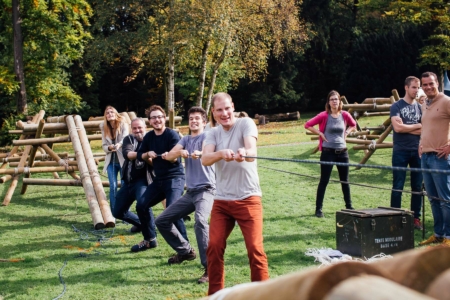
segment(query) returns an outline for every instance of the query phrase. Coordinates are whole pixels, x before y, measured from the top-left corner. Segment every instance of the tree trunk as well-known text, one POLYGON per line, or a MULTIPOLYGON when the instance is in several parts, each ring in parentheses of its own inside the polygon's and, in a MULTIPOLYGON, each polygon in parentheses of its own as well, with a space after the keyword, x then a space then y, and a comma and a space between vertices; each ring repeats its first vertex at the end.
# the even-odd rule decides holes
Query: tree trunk
POLYGON ((14 68, 16 79, 20 83, 20 88, 17 94, 17 112, 27 114, 27 100, 25 83, 24 79, 23 64, 23 43, 21 29, 20 6, 20 0, 12 0, 12 16, 13 26, 14 40, 13 44, 14 50, 14 68))
POLYGON ((210 43, 210 40, 207 40, 204 44, 202 51, 202 56, 201 60, 202 60, 201 66, 201 70, 199 78, 199 88, 197 98, 197 106, 202 107, 202 101, 204 92, 205 82, 206 73, 207 57, 209 47, 210 43))
POLYGON ((229 40, 228 39, 219 58, 215 64, 213 68, 213 73, 211 77, 210 87, 209 87, 207 103, 206 108, 206 112, 208 113, 210 109, 211 105, 211 100, 214 92, 214 88, 215 82, 219 68, 223 61, 224 61, 229 44, 229 40))
POLYGON ((174 109, 174 101, 175 103, 174 94, 174 73, 175 57, 174 59, 175 54, 174 53, 175 51, 172 45, 169 50, 169 54, 168 65, 169 63, 168 70, 168 110, 174 109))

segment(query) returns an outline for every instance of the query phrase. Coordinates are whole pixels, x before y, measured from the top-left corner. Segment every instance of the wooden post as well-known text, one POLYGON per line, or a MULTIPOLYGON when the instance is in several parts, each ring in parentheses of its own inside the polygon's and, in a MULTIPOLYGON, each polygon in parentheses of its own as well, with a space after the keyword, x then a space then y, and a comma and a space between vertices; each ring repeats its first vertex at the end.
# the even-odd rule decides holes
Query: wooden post
MULTIPOLYGON (((38 146, 33 146, 32 148, 29 156, 27 165, 30 167, 33 166, 38 146)), ((43 127, 45 123, 45 121, 44 119, 40 119, 38 123, 38 128, 36 132, 35 138, 40 138, 42 134, 43 130, 43 127)), ((23 183, 22 182, 21 194, 25 194, 25 193, 27 189, 27 185, 23 183)), ((30 177, 30 173, 26 173, 28 174, 24 174, 24 178, 28 178, 30 177)))
POLYGON ((168 127, 174 129, 175 127, 175 121, 174 116, 175 118, 174 111, 173 109, 169 109, 169 123, 168 127))
POLYGON ((75 153, 77 158, 78 166, 86 197, 91 214, 95 230, 96 229, 100 229, 105 227, 98 201, 97 201, 94 189, 90 175, 89 170, 87 166, 82 147, 78 134, 74 120, 73 116, 68 116, 66 119, 66 123, 69 130, 69 133, 75 153))
MULTIPOLYGON (((82 187, 82 183, 81 180, 67 179, 48 179, 28 178, 24 178, 23 180, 26 184, 30 185, 51 186, 77 186, 82 187)), ((103 188, 104 187, 108 187, 110 186, 109 181, 102 181, 103 188)), ((118 182, 119 187, 120 186, 120 182, 118 182)))
POLYGON ((400 99, 400 97, 397 90, 395 89, 394 89, 391 91, 395 101, 401 100, 400 99))
MULTIPOLYGON (((3 206, 7 206, 10 202, 17 186, 20 176, 21 175, 17 174, 12 177, 12 181, 10 186, 5 196, 4 200, 2 204, 3 206)), ((19 167, 25 166, 28 156, 31 150, 31 146, 26 146, 19 163, 19 167)), ((37 123, 44 117, 45 112, 42 109, 37 115, 36 119, 33 118, 34 122, 37 123)), ((0 172, 5 170, 1 170, 0 168, 0 172)))
POLYGON ((112 215, 110 207, 108 203, 107 199, 98 170, 97 165, 92 154, 88 139, 86 135, 81 117, 78 115, 73 118, 78 129, 78 134, 81 144, 85 158, 88 169, 91 176, 92 183, 95 191, 96 196, 103 218, 106 228, 115 227, 115 220, 112 215))
POLYGON ((5 174, 16 175, 18 176, 24 173, 32 173, 30 174, 38 173, 42 173, 63 172, 73 172, 78 170, 78 166, 70 166, 66 167, 62 166, 58 166, 38 167, 25 167, 21 166, 23 167, 17 167, 13 169, 6 169, 0 170, 0 174, 5 174))
MULTIPOLYGON (((341 96, 341 100, 343 104, 347 104, 347 105, 349 104, 348 101, 345 96, 341 96)), ((361 131, 361 128, 358 122, 358 118, 354 118, 354 119, 356 123, 356 129, 359 131, 361 131)), ((352 114, 353 111, 350 109, 347 111, 352 114)), ((318 152, 318 149, 317 150, 318 152)))

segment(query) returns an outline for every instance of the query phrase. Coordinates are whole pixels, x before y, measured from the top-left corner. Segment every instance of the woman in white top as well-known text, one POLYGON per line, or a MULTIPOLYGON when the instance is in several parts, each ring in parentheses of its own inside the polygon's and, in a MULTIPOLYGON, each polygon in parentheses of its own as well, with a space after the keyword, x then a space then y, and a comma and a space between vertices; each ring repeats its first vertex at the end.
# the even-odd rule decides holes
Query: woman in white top
POLYGON ((115 202, 115 195, 117 191, 117 182, 118 174, 124 162, 124 160, 121 149, 123 138, 129 134, 128 126, 115 108, 111 106, 107 106, 104 112, 104 122, 99 125, 102 133, 102 147, 106 154, 103 172, 108 174, 108 178, 110 185, 110 201, 111 209, 113 209, 115 202))

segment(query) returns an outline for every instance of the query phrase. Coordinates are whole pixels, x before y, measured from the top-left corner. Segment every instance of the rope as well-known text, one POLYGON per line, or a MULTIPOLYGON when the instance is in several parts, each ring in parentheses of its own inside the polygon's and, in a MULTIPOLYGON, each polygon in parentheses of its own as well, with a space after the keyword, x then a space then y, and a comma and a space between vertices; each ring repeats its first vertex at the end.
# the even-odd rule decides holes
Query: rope
MULTIPOLYGON (((440 198, 428 195, 425 191, 419 191, 421 192, 416 191, 402 190, 390 188, 386 188, 357 183, 353 183, 348 181, 343 181, 331 179, 328 180, 331 182, 353 185, 358 186, 376 189, 390 191, 406 193, 426 196, 431 199, 450 203, 450 200, 447 200, 440 198)), ((263 168, 283 173, 314 179, 320 179, 320 177, 316 176, 301 174, 293 172, 282 170, 277 169, 263 166, 258 167, 263 168)))
POLYGON ((372 140, 371 142, 372 143, 368 145, 368 149, 371 150, 375 150, 376 148, 376 140, 372 140))
POLYGON ((259 159, 276 161, 295 162, 300 163, 315 164, 332 165, 353 167, 362 168, 366 168, 388 170, 393 170, 415 172, 431 173, 446 174, 450 174, 450 170, 428 169, 415 168, 399 167, 387 166, 375 165, 357 164, 351 163, 331 162, 321 161, 307 160, 297 159, 277 158, 257 156, 241 156, 244 158, 259 159))
POLYGON ((63 265, 60 269, 58 273, 59 279, 62 285, 63 285, 63 289, 62 293, 55 298, 53 298, 53 300, 57 300, 59 299, 65 294, 66 290, 66 285, 62 276, 62 272, 65 267, 67 264, 68 260, 66 260, 63 265))

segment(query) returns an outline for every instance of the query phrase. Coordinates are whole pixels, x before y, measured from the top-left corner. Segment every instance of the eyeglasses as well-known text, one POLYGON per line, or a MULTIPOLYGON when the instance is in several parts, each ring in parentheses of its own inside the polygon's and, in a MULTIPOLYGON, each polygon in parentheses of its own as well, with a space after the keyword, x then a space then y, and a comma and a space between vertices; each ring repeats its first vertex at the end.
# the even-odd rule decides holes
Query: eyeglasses
POLYGON ((329 99, 330 103, 332 101, 339 101, 339 99, 337 98, 331 98, 329 99))
POLYGON ((158 116, 154 116, 150 117, 151 120, 162 119, 166 117, 164 115, 160 115, 158 116))

